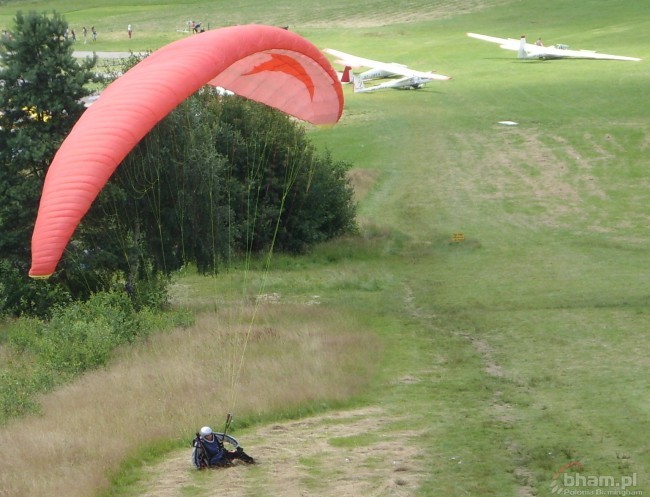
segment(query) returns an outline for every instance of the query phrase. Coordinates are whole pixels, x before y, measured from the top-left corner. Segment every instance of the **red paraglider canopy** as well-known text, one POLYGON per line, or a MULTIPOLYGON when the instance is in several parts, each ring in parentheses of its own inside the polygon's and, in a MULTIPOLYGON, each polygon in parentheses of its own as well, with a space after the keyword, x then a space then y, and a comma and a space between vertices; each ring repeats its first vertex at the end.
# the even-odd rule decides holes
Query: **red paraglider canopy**
POLYGON ((180 103, 206 84, 222 87, 244 97, 269 105, 297 118, 316 124, 334 124, 340 119, 343 107, 343 93, 335 72, 325 57, 313 44, 296 34, 281 28, 258 25, 244 25, 209 31, 174 42, 154 52, 106 88, 97 101, 83 114, 57 152, 47 173, 32 239, 32 264, 29 275, 36 278, 47 278, 53 273, 72 234, 102 188, 125 157, 148 132, 180 103))

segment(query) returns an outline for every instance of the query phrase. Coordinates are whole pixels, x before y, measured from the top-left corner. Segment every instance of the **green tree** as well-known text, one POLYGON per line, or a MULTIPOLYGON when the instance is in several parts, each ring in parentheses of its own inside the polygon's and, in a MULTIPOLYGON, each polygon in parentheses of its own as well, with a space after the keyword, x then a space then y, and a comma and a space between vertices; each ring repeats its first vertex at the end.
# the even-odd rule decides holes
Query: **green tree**
POLYGON ((66 39, 67 23, 56 11, 50 16, 33 12, 26 14, 17 12, 14 29, 0 40, 3 56, 3 64, 0 68, 0 199, 0 253, 4 261, 2 274, 23 275, 22 285, 14 276, 8 286, 18 292, 2 310, 16 312, 43 307, 42 303, 36 304, 33 299, 44 299, 42 290, 35 293, 27 278, 30 260, 30 241, 45 173, 57 149, 84 109, 81 98, 89 94, 86 84, 93 78, 92 68, 97 60, 89 58, 80 63, 72 56, 72 42, 66 39))

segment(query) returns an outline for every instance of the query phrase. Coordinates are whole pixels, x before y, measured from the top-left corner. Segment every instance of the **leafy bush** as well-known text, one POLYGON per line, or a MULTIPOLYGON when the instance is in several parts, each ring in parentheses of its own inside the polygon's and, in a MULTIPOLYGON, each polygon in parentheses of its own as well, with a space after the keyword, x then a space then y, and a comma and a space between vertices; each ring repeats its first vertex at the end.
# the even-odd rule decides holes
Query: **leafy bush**
POLYGON ((335 162, 329 154, 318 155, 300 123, 273 109, 238 97, 223 98, 206 89, 188 99, 160 123, 128 156, 87 216, 79 233, 74 254, 68 258, 68 269, 73 270, 73 264, 89 269, 110 265, 124 274, 127 281, 154 281, 157 273, 168 274, 188 264, 194 264, 202 272, 216 272, 219 266, 237 255, 273 250, 294 253, 305 252, 314 244, 356 229, 353 190, 346 174, 350 164, 335 162), (100 252, 90 247, 103 247, 100 252))
POLYGON ((119 344, 133 341, 138 334, 139 322, 127 294, 113 292, 96 294, 87 302, 77 302, 55 309, 49 322, 32 319, 24 319, 17 325, 10 328, 8 342, 24 351, 29 351, 37 357, 38 363, 46 365, 48 369, 63 373, 78 373, 105 363, 111 351, 119 344))
POLYGON ((63 305, 71 300, 71 296, 65 287, 57 284, 53 281, 37 281, 28 277, 26 268, 7 259, 0 259, 0 315, 33 315, 45 317, 49 316, 52 305, 63 305))
POLYGON ((33 400, 34 394, 47 390, 85 371, 106 364, 116 347, 147 336, 150 332, 176 326, 190 325, 193 319, 190 314, 181 312, 165 313, 145 307, 137 313, 127 293, 122 292, 95 293, 89 300, 55 308, 52 312, 52 317, 48 321, 26 317, 17 319, 7 326, 6 345, 10 359, 0 375, 0 421, 36 408, 33 400))

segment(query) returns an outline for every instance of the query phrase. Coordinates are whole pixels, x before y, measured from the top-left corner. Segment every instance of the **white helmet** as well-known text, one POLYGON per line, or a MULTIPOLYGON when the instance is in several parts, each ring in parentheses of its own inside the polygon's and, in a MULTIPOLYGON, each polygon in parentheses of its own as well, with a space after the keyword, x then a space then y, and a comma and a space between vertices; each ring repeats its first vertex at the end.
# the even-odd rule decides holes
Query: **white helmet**
POLYGON ((211 428, 209 426, 205 426, 200 429, 200 435, 204 437, 207 436, 208 436, 213 433, 211 428))

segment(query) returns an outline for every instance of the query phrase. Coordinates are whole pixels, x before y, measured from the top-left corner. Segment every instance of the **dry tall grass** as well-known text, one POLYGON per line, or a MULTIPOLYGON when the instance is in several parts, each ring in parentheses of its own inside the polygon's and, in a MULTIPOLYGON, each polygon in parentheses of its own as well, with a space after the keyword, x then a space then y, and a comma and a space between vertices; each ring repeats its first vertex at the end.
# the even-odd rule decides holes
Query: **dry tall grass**
POLYGON ((377 349, 369 333, 360 333, 353 317, 316 306, 265 304, 259 310, 251 327, 251 307, 234 315, 212 313, 201 315, 193 327, 155 336, 140 346, 122 351, 109 367, 86 375, 77 382, 43 397, 43 415, 17 420, 0 430, 0 496, 90 496, 108 484, 108 476, 123 460, 144 445, 159 439, 184 439, 189 443, 196 429, 205 424, 219 425, 228 411, 243 416, 290 408, 313 401, 344 399, 357 392, 367 379, 377 349))

